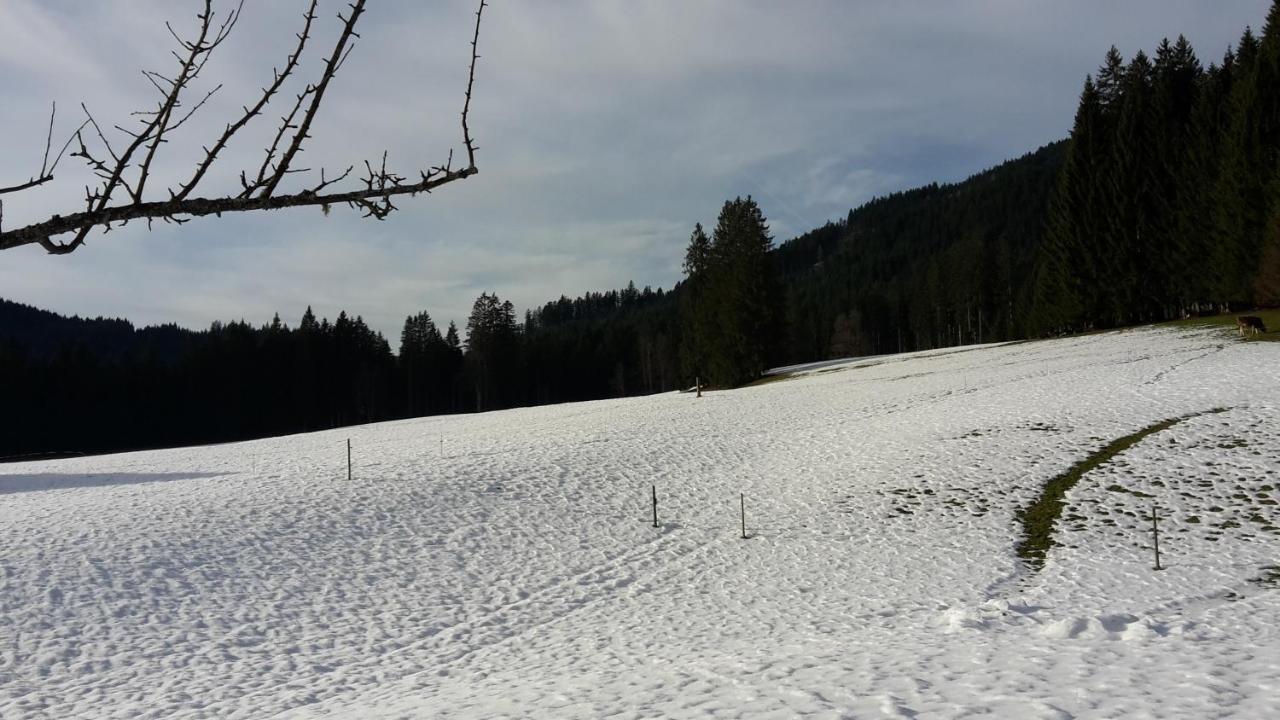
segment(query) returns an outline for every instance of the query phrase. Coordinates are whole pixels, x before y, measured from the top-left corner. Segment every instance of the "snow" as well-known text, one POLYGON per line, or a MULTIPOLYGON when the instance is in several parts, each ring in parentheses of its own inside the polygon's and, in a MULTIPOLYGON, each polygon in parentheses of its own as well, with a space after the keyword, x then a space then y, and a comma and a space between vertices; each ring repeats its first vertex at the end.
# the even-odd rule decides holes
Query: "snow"
POLYGON ((667 395, 382 424, 235 444, 0 466, 0 718, 248 718, 743 717, 1270 718, 1280 716, 1280 579, 1265 579, 1280 558, 1280 345, 1235 340, 1226 330, 1145 329, 1067 339, 860 359, 733 392, 667 395), (1032 502, 1045 482, 1113 440, 1164 420, 1220 408, 1148 437, 1090 474, 1073 490, 1043 571, 1028 571, 1016 559, 1017 510, 1032 502), (1161 514, 1162 572, 1152 571, 1148 515, 1153 500, 1161 514), (658 486, 660 528, 651 527, 650 484, 658 486), (745 493, 749 539, 740 540, 739 493, 745 493), (346 438, 354 445, 354 478, 346 479, 346 438))

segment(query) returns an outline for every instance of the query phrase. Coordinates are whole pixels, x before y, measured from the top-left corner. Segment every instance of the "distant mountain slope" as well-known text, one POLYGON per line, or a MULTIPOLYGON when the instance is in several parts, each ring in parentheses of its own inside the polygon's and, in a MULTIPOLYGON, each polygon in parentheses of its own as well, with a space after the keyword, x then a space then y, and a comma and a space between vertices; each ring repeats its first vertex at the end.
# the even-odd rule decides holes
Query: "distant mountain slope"
POLYGON ((1036 255, 1043 241, 1046 212, 1065 155, 1066 141, 1059 141, 954 184, 933 184, 872 200, 851 212, 844 221, 831 223, 782 244, 774 253, 788 293, 789 361, 800 362, 817 359, 1010 339, 1022 335, 1021 308, 1030 286, 1036 255))

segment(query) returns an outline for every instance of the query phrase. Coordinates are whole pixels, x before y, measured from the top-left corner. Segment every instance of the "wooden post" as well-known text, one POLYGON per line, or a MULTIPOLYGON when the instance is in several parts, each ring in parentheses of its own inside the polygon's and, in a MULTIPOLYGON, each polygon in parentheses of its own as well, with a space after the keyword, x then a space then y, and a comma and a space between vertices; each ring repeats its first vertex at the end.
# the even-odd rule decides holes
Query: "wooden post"
POLYGON ((695 377, 696 391, 696 398, 702 398, 700 377, 695 377))
POLYGON ((653 521, 653 528, 659 528, 657 507, 656 484, 652 486, 652 499, 653 521))
POLYGON ((1158 522, 1155 504, 1153 503, 1151 509, 1151 513, 1153 537, 1153 544, 1155 560, 1154 570, 1158 571, 1165 569, 1161 566, 1160 559, 1159 541, 1158 526, 1158 522))
POLYGON ((740 492, 741 527, 741 539, 748 539, 745 523, 745 494, 740 492))
POLYGON ((352 478, 352 472, 351 449, 351 441, 348 437, 347 442, 348 480, 350 481, 352 478))

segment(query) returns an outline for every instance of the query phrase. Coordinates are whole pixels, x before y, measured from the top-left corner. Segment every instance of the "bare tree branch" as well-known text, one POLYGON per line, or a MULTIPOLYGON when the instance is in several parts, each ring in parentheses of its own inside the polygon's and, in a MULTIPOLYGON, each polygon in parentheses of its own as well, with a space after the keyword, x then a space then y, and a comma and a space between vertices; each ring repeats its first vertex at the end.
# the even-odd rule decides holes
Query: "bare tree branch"
POLYGON ((475 174, 479 171, 473 167, 459 170, 427 173, 422 181, 414 184, 389 187, 374 186, 341 193, 321 194, 304 191, 291 195, 243 197, 193 198, 117 206, 102 211, 82 212, 67 216, 57 216, 46 221, 0 234, 0 250, 37 242, 52 254, 70 253, 74 248, 53 243, 49 238, 78 229, 87 223, 106 225, 144 218, 161 218, 174 219, 178 216, 202 216, 244 211, 280 209, 293 207, 342 204, 361 206, 362 201, 429 192, 438 187, 475 174))
POLYGON ((297 35, 298 43, 292 53, 287 57, 283 70, 273 70, 274 77, 272 83, 264 89, 260 98, 252 107, 246 107, 243 115, 235 122, 227 126, 223 134, 211 148, 206 150, 206 156, 191 179, 185 183, 173 197, 180 200, 186 198, 204 176, 233 136, 245 126, 264 109, 287 79, 291 76, 310 38, 312 25, 316 16, 317 0, 312 0, 304 16, 304 25, 302 31, 297 35))
POLYGON ((464 143, 468 153, 468 163, 471 168, 475 168, 475 152, 477 148, 474 144, 468 126, 468 119, 476 66, 479 58, 478 51, 478 43, 480 23, 483 11, 487 4, 485 0, 481 0, 476 13, 476 24, 471 44, 472 52, 469 68, 468 79, 461 119, 464 138, 464 143))
POLYGON ((318 111, 330 82, 337 72, 341 63, 345 58, 349 41, 356 36, 354 29, 364 10, 365 0, 357 0, 350 6, 350 15, 346 18, 338 17, 344 20, 343 30, 326 64, 321 80, 314 86, 311 101, 301 123, 276 167, 276 172, 266 183, 262 190, 262 195, 269 198, 287 172, 292 161, 306 139, 313 120, 318 111))
MULTIPOLYGON (((28 181, 9 187, 0 187, 0 195, 18 192, 42 185, 54 179, 53 173, 70 145, 74 140, 77 133, 71 135, 55 157, 51 166, 49 162, 49 155, 51 150, 56 114, 56 102, 52 104, 44 154, 40 171, 37 175, 31 177, 28 181)), ((77 131, 84 128, 83 123, 77 131)))
POLYGON ((331 178, 321 167, 319 181, 296 193, 278 194, 284 177, 309 171, 291 167, 304 145, 331 83, 354 48, 357 24, 365 11, 366 0, 351 0, 346 14, 337 15, 343 26, 328 56, 319 80, 305 86, 281 121, 253 179, 240 172, 242 191, 234 196, 192 197, 226 146, 252 120, 261 115, 295 71, 311 39, 319 0, 311 0, 295 47, 252 105, 243 106, 243 111, 210 146, 203 147, 204 155, 189 180, 168 190, 169 199, 149 201, 144 197, 160 147, 223 86, 219 84, 183 113, 182 95, 191 88, 215 50, 227 39, 240 17, 243 1, 216 26, 213 0, 203 0, 203 11, 197 14, 199 29, 192 40, 184 39, 169 23, 165 23, 179 50, 172 53, 179 65, 173 78, 151 70, 142 73, 161 95, 153 109, 132 113, 143 123, 137 132, 115 126, 131 139, 118 154, 88 108, 81 104, 86 118, 49 165, 56 106, 51 114, 41 172, 26 182, 0 189, 0 194, 17 193, 49 182, 59 161, 74 141, 79 148, 69 154, 83 159, 102 185, 85 189, 85 210, 10 230, 0 229, 0 250, 36 243, 52 254, 67 254, 79 248, 93 227, 109 232, 114 225, 140 219, 185 224, 191 217, 305 206, 347 205, 363 212, 363 216, 383 219, 396 209, 391 198, 417 195, 476 174, 475 147, 468 123, 478 52, 479 29, 486 1, 480 0, 476 15, 462 116, 463 143, 467 152, 468 167, 453 170, 451 150, 445 163, 417 173, 416 183, 388 170, 385 151, 378 167, 366 161, 362 187, 344 191, 331 189, 350 178, 353 166, 331 178), (90 125, 110 160, 101 159, 90 147, 83 130, 90 125), (112 204, 120 188, 129 196, 124 204, 112 204), (52 238, 74 232, 72 240, 59 243, 52 238))

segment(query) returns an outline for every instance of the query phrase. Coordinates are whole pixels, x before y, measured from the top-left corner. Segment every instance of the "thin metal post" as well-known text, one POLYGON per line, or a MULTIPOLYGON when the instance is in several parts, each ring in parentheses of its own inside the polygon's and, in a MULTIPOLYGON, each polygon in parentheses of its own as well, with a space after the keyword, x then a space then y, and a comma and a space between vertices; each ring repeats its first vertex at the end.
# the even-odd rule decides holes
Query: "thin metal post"
POLYGON ((652 499, 653 521, 653 528, 659 528, 657 506, 656 483, 652 487, 652 499))
POLYGON ((350 481, 352 478, 352 470, 351 447, 351 441, 348 437, 347 442, 347 448, 348 480, 350 481))
POLYGON ((1158 521, 1155 504, 1153 503, 1151 509, 1151 513, 1153 537, 1153 544, 1155 559, 1155 564, 1154 569, 1158 571, 1164 569, 1161 565, 1160 559, 1158 521))
POLYGON ((742 539, 748 539, 746 530, 745 519, 745 494, 740 492, 741 527, 742 539))

